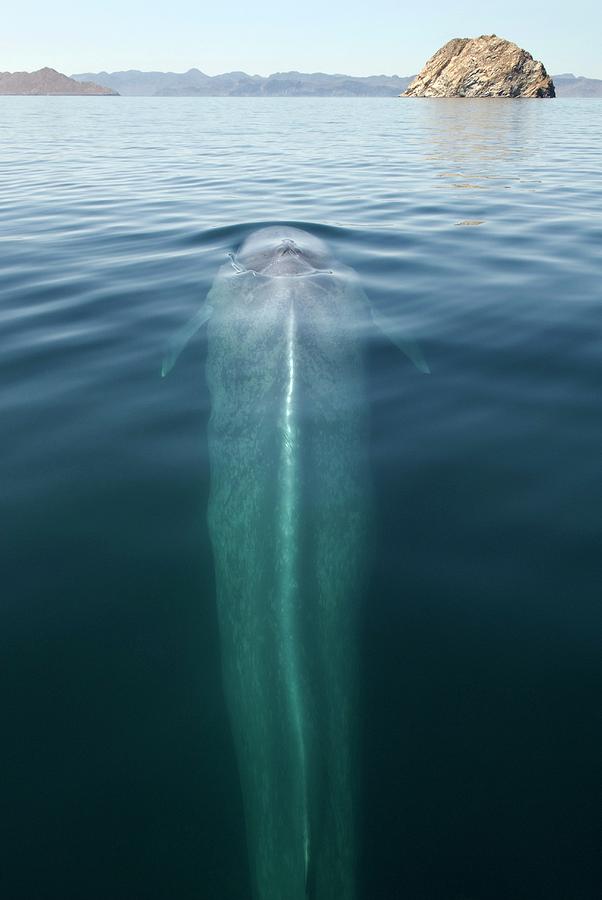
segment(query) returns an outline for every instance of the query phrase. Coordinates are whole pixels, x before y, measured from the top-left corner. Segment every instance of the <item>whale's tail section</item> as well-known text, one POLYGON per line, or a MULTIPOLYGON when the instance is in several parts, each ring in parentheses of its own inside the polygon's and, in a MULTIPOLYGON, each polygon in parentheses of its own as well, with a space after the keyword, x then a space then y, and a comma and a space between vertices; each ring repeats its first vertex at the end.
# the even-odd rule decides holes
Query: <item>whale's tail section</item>
MULTIPOLYGON (((212 481, 209 522, 215 557, 224 680, 240 771, 254 900, 355 900, 354 774, 355 736, 353 730, 357 668, 357 594, 362 581, 362 547, 365 542, 363 507, 363 472, 355 454, 348 452, 356 440, 356 423, 336 427, 326 419, 288 441, 283 441, 281 418, 271 430, 258 430, 234 458, 229 437, 232 426, 230 419, 218 420, 215 412, 211 421, 212 481), (310 500, 300 489, 310 472, 315 491, 310 500), (294 471, 283 462, 289 450, 294 458, 294 471), (291 474, 290 494, 285 485, 291 474)), ((234 390, 234 376, 220 382, 222 390, 234 390)))
POLYGON ((311 862, 311 855, 306 862, 305 887, 305 894, 306 900, 313 900, 314 896, 314 888, 315 886, 314 873, 310 864, 311 862))

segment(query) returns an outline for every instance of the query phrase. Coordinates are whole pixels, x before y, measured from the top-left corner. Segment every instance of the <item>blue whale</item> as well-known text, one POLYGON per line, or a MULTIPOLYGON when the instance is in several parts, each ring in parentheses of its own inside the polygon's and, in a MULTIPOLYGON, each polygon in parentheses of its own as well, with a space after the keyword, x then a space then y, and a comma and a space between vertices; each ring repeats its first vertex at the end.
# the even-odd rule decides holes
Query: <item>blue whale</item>
MULTIPOLYGON (((224 684, 242 789, 254 900, 354 900, 356 894, 359 614, 368 556, 370 509, 364 357, 365 328, 380 325, 353 271, 336 260, 325 242, 298 228, 265 227, 251 234, 218 273, 203 308, 174 339, 162 367, 165 375, 194 331, 208 321, 207 379, 212 401, 208 436, 211 477, 208 523, 213 548, 224 684)), ((422 371, 429 371, 417 346, 390 336, 422 371)))

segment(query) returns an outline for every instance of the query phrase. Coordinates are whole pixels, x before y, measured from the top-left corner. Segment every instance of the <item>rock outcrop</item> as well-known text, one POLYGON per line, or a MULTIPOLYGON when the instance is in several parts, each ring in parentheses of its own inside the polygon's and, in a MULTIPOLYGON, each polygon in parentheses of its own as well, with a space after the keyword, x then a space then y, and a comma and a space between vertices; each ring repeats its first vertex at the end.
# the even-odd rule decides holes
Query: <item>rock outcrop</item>
POLYGON ((554 85, 541 62, 534 60, 530 54, 513 43, 493 35, 484 35, 477 38, 461 38, 448 41, 428 62, 401 97, 555 97, 554 85))
POLYGON ((66 76, 51 68, 46 67, 31 73, 25 72, 10 73, 6 72, 0 73, 0 95, 118 95, 116 91, 90 82, 80 82, 66 76))

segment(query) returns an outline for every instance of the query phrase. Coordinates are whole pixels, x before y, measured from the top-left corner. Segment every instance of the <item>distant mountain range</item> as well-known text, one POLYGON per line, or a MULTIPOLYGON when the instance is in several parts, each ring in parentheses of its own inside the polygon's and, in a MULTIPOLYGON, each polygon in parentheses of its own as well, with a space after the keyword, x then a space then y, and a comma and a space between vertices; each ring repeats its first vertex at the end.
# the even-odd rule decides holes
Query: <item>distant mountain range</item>
POLYGON ((303 96, 396 96, 403 92, 411 81, 410 77, 389 76, 381 75, 358 77, 336 74, 287 72, 273 74, 266 77, 236 71, 210 77, 194 67, 185 73, 144 72, 135 70, 110 73, 105 72, 76 74, 71 77, 79 81, 93 81, 127 96, 303 96))
POLYGON ((33 72, 0 72, 0 95, 112 95, 116 93, 110 86, 99 86, 98 84, 90 83, 88 79, 72 79, 49 67, 45 67, 33 72))
MULTIPOLYGON (((194 67, 185 73, 129 71, 89 73, 76 74, 71 77, 79 81, 90 81, 116 91, 121 95, 166 97, 185 96, 354 96, 362 97, 381 96, 398 96, 408 87, 414 76, 405 77, 380 75, 361 77, 338 74, 286 72, 273 74, 266 77, 236 71, 210 77, 194 67)), ((591 97, 602 96, 602 80, 579 77, 567 73, 553 77, 558 97, 591 97)))
MULTIPOLYGON (((0 94, 41 95, 100 95, 119 94, 128 96, 179 97, 209 96, 315 96, 395 97, 404 92, 414 77, 377 75, 360 77, 338 74, 286 72, 265 77, 236 71, 210 77, 194 67, 185 73, 129 71, 74 74, 70 78, 53 69, 46 67, 35 72, 0 72, 0 94)), ((593 79, 564 73, 553 77, 557 97, 602 97, 602 79, 593 79)))
POLYGON ((565 73, 553 76, 557 97, 578 97, 582 98, 595 97, 602 97, 602 79, 587 78, 582 76, 576 76, 571 73, 565 73))

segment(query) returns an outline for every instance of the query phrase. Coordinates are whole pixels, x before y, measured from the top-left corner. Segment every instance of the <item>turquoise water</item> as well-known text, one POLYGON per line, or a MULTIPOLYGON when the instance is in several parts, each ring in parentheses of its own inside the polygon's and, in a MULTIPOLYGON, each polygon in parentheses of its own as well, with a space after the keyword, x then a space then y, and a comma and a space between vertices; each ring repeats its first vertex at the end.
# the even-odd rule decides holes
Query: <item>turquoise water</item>
POLYGON ((600 895, 599 836, 602 534, 601 102, 597 101, 423 101, 332 99, 1 98, 0 103, 0 282, 3 557, 1 656, 3 664, 3 895, 11 900, 250 897, 240 790, 221 684, 212 556, 205 518, 209 484, 204 333, 193 341, 168 380, 158 377, 168 337, 198 308, 223 260, 258 225, 293 222, 327 240, 336 256, 356 270, 376 309, 418 340, 433 374, 422 377, 391 344, 376 338, 367 345, 371 467, 375 505, 371 573, 362 611, 362 777, 358 879, 363 897, 426 900, 592 900, 600 895))

